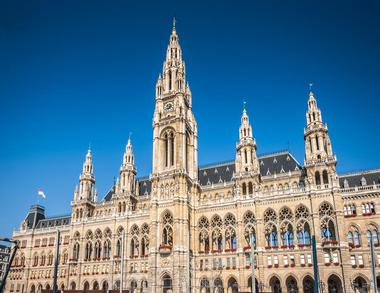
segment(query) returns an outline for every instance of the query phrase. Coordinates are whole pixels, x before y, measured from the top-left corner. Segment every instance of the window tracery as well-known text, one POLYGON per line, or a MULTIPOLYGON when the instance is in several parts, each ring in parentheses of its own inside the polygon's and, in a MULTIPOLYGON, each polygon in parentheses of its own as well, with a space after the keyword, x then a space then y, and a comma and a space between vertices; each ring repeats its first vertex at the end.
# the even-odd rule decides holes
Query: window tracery
POLYGON ((277 215, 273 209, 270 208, 266 210, 264 214, 264 222, 266 223, 271 222, 276 223, 277 221, 277 215))

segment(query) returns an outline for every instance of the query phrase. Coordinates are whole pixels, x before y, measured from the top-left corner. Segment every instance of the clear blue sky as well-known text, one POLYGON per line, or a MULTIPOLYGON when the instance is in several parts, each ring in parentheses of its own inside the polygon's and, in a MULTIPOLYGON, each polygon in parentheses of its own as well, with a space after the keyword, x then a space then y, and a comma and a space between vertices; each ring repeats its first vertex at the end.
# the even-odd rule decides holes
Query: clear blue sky
POLYGON ((194 110, 199 126, 199 164, 233 159, 243 101, 247 101, 259 153, 271 152, 289 147, 299 161, 303 162, 304 151, 303 136, 308 85, 312 80, 324 120, 328 123, 334 151, 338 156, 338 172, 379 167, 380 49, 379 1, 201 1, 171 2, 151 1, 11 1, 0 1, 0 197, 0 235, 9 235, 14 227, 18 227, 31 204, 36 203, 38 187, 42 187, 48 198, 40 202, 46 206, 48 216, 69 213, 72 196, 89 142, 93 150, 97 188, 101 196, 110 187, 118 171, 129 132, 133 132, 133 140, 139 176, 148 175, 151 169, 152 143, 152 119, 156 78, 162 67, 173 16, 177 17, 177 27, 187 67, 187 78, 192 89, 194 110))

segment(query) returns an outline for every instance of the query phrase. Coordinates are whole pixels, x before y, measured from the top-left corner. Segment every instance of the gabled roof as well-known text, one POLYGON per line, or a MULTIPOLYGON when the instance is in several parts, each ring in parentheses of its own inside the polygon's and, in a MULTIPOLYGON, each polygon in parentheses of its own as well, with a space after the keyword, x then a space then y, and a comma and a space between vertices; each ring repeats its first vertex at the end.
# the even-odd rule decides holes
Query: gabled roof
POLYGON ((366 185, 380 184, 380 169, 375 169, 373 170, 363 170, 363 171, 347 173, 339 175, 339 184, 341 188, 347 188, 359 186, 363 186, 363 182, 365 186, 366 185))

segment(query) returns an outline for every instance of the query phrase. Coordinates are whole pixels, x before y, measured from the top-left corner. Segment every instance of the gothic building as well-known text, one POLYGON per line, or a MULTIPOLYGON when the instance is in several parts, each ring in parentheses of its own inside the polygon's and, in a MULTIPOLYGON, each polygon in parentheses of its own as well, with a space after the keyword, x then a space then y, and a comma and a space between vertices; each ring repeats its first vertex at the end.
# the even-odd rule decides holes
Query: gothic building
MULTIPOLYGON (((59 289, 103 290, 123 288, 133 292, 173 292, 177 293, 200 292, 251 292, 252 275, 256 285, 256 292, 313 292, 313 261, 311 238, 315 234, 319 276, 324 292, 352 292, 352 288, 364 292, 371 281, 369 242, 372 236, 375 246, 379 246, 380 204, 380 169, 347 174, 337 174, 336 168, 337 160, 332 147, 327 125, 324 121, 314 93, 310 92, 307 101, 306 124, 304 131, 305 159, 301 165, 288 150, 258 156, 253 127, 245 108, 242 113, 240 127, 237 131, 236 160, 198 167, 198 129, 192 106, 192 94, 186 78, 186 70, 176 28, 173 26, 162 70, 156 84, 153 124, 153 165, 150 177, 137 177, 132 142, 128 140, 116 182, 102 198, 97 198, 92 154, 89 149, 72 199, 70 216, 45 217, 44 207, 37 205, 32 207, 13 238, 19 240, 21 247, 13 263, 6 291, 36 293, 40 288, 50 289, 53 282, 53 260, 56 230, 61 231, 58 282, 59 289), (255 257, 251 259, 251 248, 255 257)), ((376 266, 380 266, 380 250, 375 258, 376 266)))

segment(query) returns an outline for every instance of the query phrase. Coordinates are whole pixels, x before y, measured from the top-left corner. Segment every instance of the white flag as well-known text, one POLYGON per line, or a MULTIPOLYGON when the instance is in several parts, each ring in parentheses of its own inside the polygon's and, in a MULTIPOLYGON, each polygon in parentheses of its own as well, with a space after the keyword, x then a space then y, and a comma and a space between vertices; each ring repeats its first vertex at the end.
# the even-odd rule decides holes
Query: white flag
POLYGON ((46 197, 43 191, 41 190, 43 189, 38 189, 38 195, 42 197, 42 198, 46 198, 46 197))

